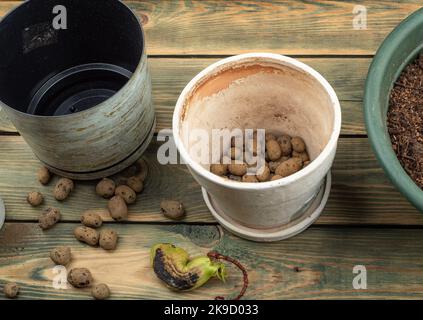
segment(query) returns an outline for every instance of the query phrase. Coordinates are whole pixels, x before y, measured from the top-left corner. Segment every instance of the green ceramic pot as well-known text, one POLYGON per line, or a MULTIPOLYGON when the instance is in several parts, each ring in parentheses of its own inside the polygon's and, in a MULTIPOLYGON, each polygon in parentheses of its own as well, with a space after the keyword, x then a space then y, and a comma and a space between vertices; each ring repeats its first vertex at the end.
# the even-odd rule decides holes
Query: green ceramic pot
POLYGON ((370 67, 365 87, 364 104, 364 111, 367 130, 370 141, 378 159, 387 174, 393 183, 408 199, 413 205, 423 212, 423 192, 408 175, 399 162, 394 151, 393 151, 387 127, 387 113, 389 105, 389 96, 394 83, 401 73, 405 66, 415 59, 419 53, 423 51, 423 8, 415 12, 394 29, 385 40, 379 49, 370 67))

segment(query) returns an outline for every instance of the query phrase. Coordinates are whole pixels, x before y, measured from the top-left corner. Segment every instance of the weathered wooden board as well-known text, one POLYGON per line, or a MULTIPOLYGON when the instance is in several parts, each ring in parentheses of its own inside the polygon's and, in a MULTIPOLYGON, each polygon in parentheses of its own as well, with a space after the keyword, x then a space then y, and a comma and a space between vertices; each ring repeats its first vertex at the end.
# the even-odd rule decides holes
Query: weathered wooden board
POLYGON ((422 3, 418 0, 398 1, 381 1, 357 3, 356 1, 312 1, 278 0, 256 1, 248 0, 223 2, 219 0, 169 1, 155 1, 127 2, 137 13, 144 25, 147 35, 148 50, 150 54, 233 54, 257 51, 270 51, 288 54, 373 54, 390 31, 407 16, 421 7, 422 3), (353 20, 357 15, 353 11, 359 9, 356 5, 364 5, 367 12, 367 30, 356 30, 353 26, 353 20))
MULTIPOLYGON (((341 138, 333 171, 333 185, 330 199, 322 216, 317 223, 322 224, 380 224, 423 225, 423 217, 390 183, 379 166, 365 138, 341 138)), ((26 144, 20 136, 0 136, 0 196, 5 200, 8 220, 36 220, 41 208, 31 208, 25 201, 27 192, 39 189, 46 197, 45 206, 55 206, 61 209, 65 221, 77 221, 83 211, 89 209, 100 213, 105 219, 110 220, 106 207, 107 201, 95 196, 95 182, 77 182, 75 191, 65 203, 56 202, 52 195, 53 181, 47 186, 41 186, 36 179, 36 174, 39 164, 26 144)), ((139 196, 137 203, 130 207, 130 221, 169 221, 159 213, 159 206, 162 199, 176 198, 184 202, 188 212, 185 222, 215 222, 203 201, 199 185, 195 182, 184 165, 161 165, 157 162, 156 155, 158 144, 153 142, 145 155, 150 171, 143 194, 139 196)))
POLYGON ((112 227, 120 234, 118 248, 112 253, 99 248, 92 248, 77 242, 71 234, 76 224, 61 223, 49 231, 43 232, 33 223, 8 223, 0 233, 0 285, 9 281, 16 281, 21 287, 20 299, 91 299, 88 289, 54 289, 52 283, 54 266, 48 256, 51 249, 59 245, 72 246, 73 260, 68 268, 85 267, 90 269, 96 282, 109 284, 114 299, 213 299, 215 295, 235 296, 241 288, 241 273, 232 266, 228 267, 229 275, 227 283, 223 284, 216 280, 212 280, 202 288, 188 293, 178 293, 168 290, 156 277, 149 264, 149 248, 156 243, 169 242, 184 248, 194 256, 216 250, 240 260, 248 270, 250 285, 246 295, 246 299, 300 299, 394 298, 423 298, 423 229, 400 230, 396 229, 312 228, 300 235, 289 240, 263 245, 239 239, 215 226, 198 226, 178 225, 172 226, 142 225, 116 225, 112 227), (352 285, 354 265, 364 265, 367 270, 367 290, 355 290, 352 285))
MULTIPOLYGON (((300 60, 310 65, 322 74, 332 85, 336 91, 341 102, 343 113, 343 121, 342 134, 365 134, 361 100, 363 95, 363 88, 368 69, 371 59, 365 58, 347 58, 304 58, 300 60)), ((180 93, 188 82, 198 73, 207 66, 218 60, 217 58, 203 59, 163 59, 151 58, 150 63, 153 85, 153 96, 156 109, 157 122, 157 130, 165 128, 171 128, 171 121, 174 107, 180 93)), ((3 111, 0 111, 0 131, 12 132, 16 131, 11 123, 6 119, 3 111)))
MULTIPOLYGON (((232 236, 217 225, 203 202, 199 186, 183 165, 160 166, 156 159, 157 143, 152 143, 144 158, 148 164, 150 172, 144 192, 130 209, 129 222, 113 223, 105 209, 107 202, 94 194, 94 182, 78 182, 75 191, 67 202, 57 203, 51 193, 55 180, 45 187, 38 184, 34 176, 39 164, 21 137, 1 133, 17 131, 0 110, 0 196, 6 203, 8 222, 0 232, 0 289, 6 281, 16 281, 22 286, 21 299, 90 299, 89 290, 56 290, 52 288, 53 266, 47 254, 56 245, 71 245, 74 257, 71 267, 87 267, 93 272, 96 282, 106 282, 112 288, 112 298, 127 299, 210 299, 217 295, 234 296, 240 289, 241 273, 229 266, 230 277, 225 285, 215 280, 195 292, 180 294, 166 289, 155 277, 149 265, 149 248, 157 242, 171 242, 184 247, 192 254, 205 253, 213 249, 240 259, 249 271, 251 284, 245 298, 272 299, 423 298, 423 217, 391 184, 376 161, 366 138, 362 108, 363 87, 371 57, 387 34, 404 18, 422 6, 421 0, 395 1, 322 1, 242 0, 238 1, 198 0, 184 1, 136 0, 126 2, 139 16, 146 31, 158 125, 157 130, 170 128, 174 105, 183 87, 203 68, 225 56, 247 52, 266 51, 296 56, 319 71, 334 87, 341 102, 343 114, 342 134, 355 136, 341 139, 333 170, 333 185, 330 198, 322 216, 309 230, 292 239, 264 246, 232 236), (100 213, 106 221, 107 226, 116 229, 120 235, 119 248, 113 253, 78 243, 71 234, 82 212, 87 209, 100 213), (159 211, 160 201, 165 198, 181 199, 187 208, 187 217, 177 224, 163 217, 159 211), (60 207, 64 220, 51 230, 42 233, 35 222, 41 209, 47 205, 60 207), (353 290, 353 267, 358 264, 365 265, 368 272, 368 290, 353 290), (353 24, 355 5, 364 5, 367 10, 367 30, 354 30, 353 24), (33 190, 40 190, 47 198, 42 208, 31 208, 26 202, 26 193, 33 190)), ((0 18, 21 2, 0 0, 0 18)))
MULTIPOLYGON (((422 4, 420 0, 359 2, 355 1, 317 1, 271 0, 263 1, 243 0, 239 1, 201 0, 185 1, 179 0, 169 1, 152 0, 148 1, 126 1, 136 12, 143 24, 146 31, 148 53, 158 55, 188 55, 233 54, 257 51, 269 51, 287 54, 373 54, 387 34, 400 22, 411 13, 420 8, 422 4), (367 30, 359 30, 353 29, 353 20, 357 15, 353 11, 357 5, 364 5, 367 11, 367 30)), ((0 2, 0 17, 19 3, 14 1, 0 2)))

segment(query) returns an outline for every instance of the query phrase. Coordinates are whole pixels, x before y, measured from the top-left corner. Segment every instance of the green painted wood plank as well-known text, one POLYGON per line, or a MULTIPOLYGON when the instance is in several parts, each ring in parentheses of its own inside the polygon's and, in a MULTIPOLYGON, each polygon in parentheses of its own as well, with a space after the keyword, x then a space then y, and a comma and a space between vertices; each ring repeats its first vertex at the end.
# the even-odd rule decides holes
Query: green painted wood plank
MULTIPOLYGON (((423 225, 423 217, 391 184, 379 166, 365 138, 341 138, 333 170, 333 184, 330 198, 322 216, 316 223, 323 224, 349 225, 347 224, 423 225)), ((56 202, 52 195, 54 180, 47 186, 41 186, 36 179, 36 173, 39 163, 21 137, 17 136, 0 136, 0 196, 5 200, 8 220, 36 220, 41 209, 30 207, 25 201, 27 193, 34 190, 40 190, 46 197, 46 206, 56 206, 60 208, 66 221, 77 221, 84 210, 92 210, 101 214, 105 219, 111 220, 106 209, 107 201, 95 196, 95 182, 77 182, 75 190, 71 197, 64 203, 56 202)), ((130 221, 141 222, 151 222, 168 221, 159 213, 159 206, 162 199, 179 199, 185 204, 188 214, 183 222, 215 222, 203 201, 199 185, 195 182, 184 165, 160 165, 156 160, 157 143, 153 142, 144 157, 150 170, 144 193, 140 195, 136 204, 130 207, 130 221)))
POLYGON ((0 233, 0 286, 9 281, 16 281, 21 287, 20 299, 91 299, 89 290, 73 289, 57 290, 52 287, 53 265, 48 256, 51 249, 61 244, 72 247, 73 261, 69 267, 88 267, 97 283, 103 282, 109 285, 114 299, 212 299, 215 295, 235 296, 241 288, 241 272, 228 265, 229 276, 226 285, 213 279, 201 289, 187 293, 178 293, 168 289, 156 278, 149 264, 149 250, 152 245, 162 242, 169 242, 184 248, 192 255, 205 254, 213 249, 240 260, 248 270, 250 283, 246 295, 247 299, 393 299, 423 299, 423 229, 401 229, 312 228, 289 240, 264 245, 240 239, 215 226, 196 226, 180 225, 168 226, 146 225, 113 225, 120 237, 117 249, 111 253, 99 248, 92 248, 77 242, 71 234, 76 224, 61 223, 49 231, 43 232, 33 223, 8 223, 0 233), (357 265, 364 265, 367 270, 367 290, 355 290, 352 285, 353 269, 357 265))

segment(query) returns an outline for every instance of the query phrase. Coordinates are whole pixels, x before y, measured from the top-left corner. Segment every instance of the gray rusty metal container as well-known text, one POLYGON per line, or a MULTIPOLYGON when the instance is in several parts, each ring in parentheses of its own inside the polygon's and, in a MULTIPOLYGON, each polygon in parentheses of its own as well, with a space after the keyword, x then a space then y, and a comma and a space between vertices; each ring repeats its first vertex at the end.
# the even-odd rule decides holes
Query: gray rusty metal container
POLYGON ((5 17, 0 23, 0 103, 9 118, 42 163, 55 173, 67 177, 84 180, 95 179, 111 175, 134 163, 146 149, 152 138, 155 128, 155 115, 152 100, 150 75, 148 70, 143 31, 138 19, 126 5, 116 0, 32 0, 24 3, 5 17), (57 29, 53 22, 61 8, 66 10, 66 29, 57 29))

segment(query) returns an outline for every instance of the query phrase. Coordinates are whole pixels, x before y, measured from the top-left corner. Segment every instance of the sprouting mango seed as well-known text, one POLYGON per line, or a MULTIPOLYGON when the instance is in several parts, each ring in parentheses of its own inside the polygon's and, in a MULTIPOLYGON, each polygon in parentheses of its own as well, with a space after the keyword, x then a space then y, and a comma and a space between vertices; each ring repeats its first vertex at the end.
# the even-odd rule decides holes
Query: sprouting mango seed
POLYGON ((224 282, 226 275, 225 267, 223 263, 212 261, 208 256, 201 256, 191 259, 186 251, 171 244, 157 244, 151 248, 151 264, 156 275, 161 280, 169 287, 175 290, 186 291, 195 289, 203 285, 212 277, 216 277, 224 282))

